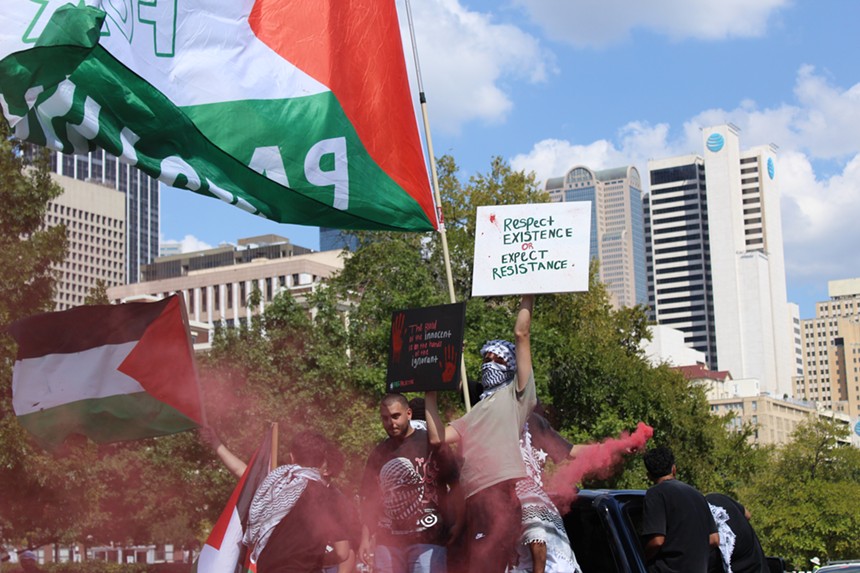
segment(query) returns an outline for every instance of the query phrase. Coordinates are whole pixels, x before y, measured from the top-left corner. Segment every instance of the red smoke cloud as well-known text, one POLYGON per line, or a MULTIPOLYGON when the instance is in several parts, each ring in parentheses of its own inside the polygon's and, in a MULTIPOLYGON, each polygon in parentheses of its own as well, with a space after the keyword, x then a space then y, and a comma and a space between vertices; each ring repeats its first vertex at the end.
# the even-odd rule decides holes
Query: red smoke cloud
POLYGON ((609 478, 614 472, 615 468, 622 460, 624 455, 643 449, 648 440, 653 436, 653 429, 641 421, 633 433, 624 432, 617 438, 608 438, 601 442, 587 445, 582 448, 573 459, 566 463, 562 464, 550 479, 546 489, 553 494, 561 511, 565 512, 575 497, 577 492, 576 485, 586 476, 601 479, 609 478))

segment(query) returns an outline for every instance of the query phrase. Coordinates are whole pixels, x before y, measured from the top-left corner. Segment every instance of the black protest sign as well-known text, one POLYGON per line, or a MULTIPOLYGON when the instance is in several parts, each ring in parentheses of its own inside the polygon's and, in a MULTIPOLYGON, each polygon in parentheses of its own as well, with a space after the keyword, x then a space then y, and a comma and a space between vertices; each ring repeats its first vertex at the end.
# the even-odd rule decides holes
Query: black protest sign
POLYGON ((393 312, 387 378, 387 391, 392 392, 406 392, 440 390, 457 390, 460 379, 460 366, 465 318, 465 303, 401 310, 393 312))

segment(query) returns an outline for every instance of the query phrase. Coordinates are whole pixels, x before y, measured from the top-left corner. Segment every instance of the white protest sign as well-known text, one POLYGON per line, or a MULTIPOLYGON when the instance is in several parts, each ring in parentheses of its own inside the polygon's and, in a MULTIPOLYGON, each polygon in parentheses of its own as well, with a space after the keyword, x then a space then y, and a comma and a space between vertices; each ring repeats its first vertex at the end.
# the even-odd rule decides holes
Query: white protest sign
POLYGON ((552 203, 477 207, 477 215, 473 275, 472 296, 488 296, 518 294, 587 291, 590 251, 591 201, 552 203))

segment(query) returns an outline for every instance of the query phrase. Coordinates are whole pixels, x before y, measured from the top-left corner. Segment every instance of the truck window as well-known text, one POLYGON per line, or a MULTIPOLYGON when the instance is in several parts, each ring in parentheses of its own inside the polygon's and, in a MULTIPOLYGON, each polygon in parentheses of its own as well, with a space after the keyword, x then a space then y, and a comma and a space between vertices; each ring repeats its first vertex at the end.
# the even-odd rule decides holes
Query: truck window
POLYGON ((620 573, 614 543, 610 543, 609 533, 605 524, 598 512, 588 505, 583 505, 574 504, 569 513, 564 516, 564 524, 571 542, 574 553, 584 573, 620 573))
POLYGON ((634 532, 638 551, 644 562, 644 549, 642 544, 641 531, 641 527, 643 516, 643 510, 642 499, 633 500, 624 504, 623 513, 628 521, 629 530, 634 532))

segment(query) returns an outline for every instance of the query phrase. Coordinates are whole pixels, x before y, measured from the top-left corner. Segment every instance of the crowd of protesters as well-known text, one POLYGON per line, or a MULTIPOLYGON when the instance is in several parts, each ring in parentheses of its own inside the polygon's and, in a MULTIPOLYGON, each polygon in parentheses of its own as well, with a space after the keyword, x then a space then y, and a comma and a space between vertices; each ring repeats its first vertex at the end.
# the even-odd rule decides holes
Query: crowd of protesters
MULTIPOLYGON (((530 331, 534 296, 522 296, 515 323, 515 343, 495 339, 484 344, 480 400, 463 416, 445 425, 440 416, 435 391, 411 403, 401 394, 387 394, 379 404, 380 419, 387 436, 369 454, 361 480, 357 503, 353 503, 330 483, 343 465, 343 458, 326 438, 312 431, 299 434, 292 439, 290 463, 271 471, 255 494, 244 541, 258 573, 352 573, 359 570, 380 573, 581 573, 558 509, 545 490, 542 473, 547 457, 558 464, 576 456, 579 447, 566 442, 535 409, 537 402, 531 352, 530 331)), ((646 492, 641 540, 650 572, 709 572, 762 573, 767 571, 760 545, 745 516, 743 506, 722 495, 710 499, 675 478, 674 458, 668 449, 660 447, 645 453, 645 466, 655 485, 646 492)), ((239 478, 247 465, 230 452, 208 427, 200 433, 229 470, 239 478)))

